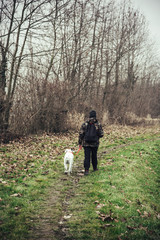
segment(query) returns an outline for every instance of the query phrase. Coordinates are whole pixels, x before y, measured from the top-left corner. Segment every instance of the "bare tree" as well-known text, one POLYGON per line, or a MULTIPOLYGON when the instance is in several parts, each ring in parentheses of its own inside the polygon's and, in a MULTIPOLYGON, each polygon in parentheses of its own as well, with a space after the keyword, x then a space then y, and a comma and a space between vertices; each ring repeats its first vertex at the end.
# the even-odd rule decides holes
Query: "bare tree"
POLYGON ((133 68, 135 63, 134 58, 135 54, 140 50, 145 39, 145 23, 143 17, 140 13, 136 12, 124 1, 118 9, 114 14, 114 26, 112 31, 112 35, 110 37, 110 41, 111 51, 108 51, 107 70, 106 77, 107 75, 102 101, 102 110, 106 106, 105 103, 107 102, 106 95, 108 87, 108 78, 111 77, 112 79, 111 83, 112 89, 110 95, 110 101, 107 103, 109 112, 111 117, 115 116, 115 118, 119 117, 121 111, 124 116, 122 109, 124 109, 124 105, 127 105, 127 99, 129 96, 130 89, 132 89, 137 79, 134 74, 134 70, 133 68), (127 87, 122 92, 122 86, 124 82, 125 78, 127 79, 127 87), (128 62, 128 72, 126 77, 126 66, 128 62))
POLYGON ((147 96, 146 92, 148 87, 148 93, 151 98, 154 87, 157 86, 158 73, 155 74, 154 63, 150 65, 148 57, 150 53, 145 51, 146 39, 146 24, 143 16, 132 7, 131 3, 125 0, 119 4, 114 0, 103 1, 103 0, 94 1, 86 0, 28 0, 15 0, 13 1, 1 0, 0 17, 1 26, 0 31, 1 38, 0 43, 0 120, 1 130, 8 127, 9 119, 11 115, 11 122, 15 127, 16 123, 16 116, 23 116, 23 124, 30 132, 41 130, 53 131, 57 128, 52 125, 59 125, 57 129, 61 129, 60 122, 64 112, 71 111, 76 111, 81 112, 87 110, 91 107, 95 108, 100 112, 109 112, 110 118, 115 119, 119 119, 122 123, 126 112, 132 111, 136 112, 137 107, 134 108, 133 101, 138 106, 140 102, 142 107, 137 110, 137 114, 141 114, 144 108, 143 115, 150 111, 151 106, 151 102, 155 104, 156 100, 152 101, 146 101, 147 96), (21 114, 22 109, 24 105, 25 112, 21 114))
POLYGON ((3 107, 3 114, 1 110, 2 127, 8 128, 9 119, 10 115, 10 111, 13 103, 17 82, 21 71, 25 71, 22 64, 26 57, 30 54, 27 50, 26 46, 29 35, 35 36, 40 37, 42 33, 42 28, 45 27, 49 17, 54 14, 54 18, 53 27, 55 35, 53 51, 46 75, 45 79, 47 81, 51 67, 53 62, 55 46, 56 42, 56 20, 58 13, 58 7, 62 8, 67 5, 69 1, 63 1, 63 3, 58 6, 59 1, 55 1, 55 5, 51 8, 54 1, 46 0, 35 1, 33 0, 29 1, 29 0, 20 1, 16 0, 10 1, 5 0, 1 2, 1 24, 2 28, 0 33, 1 37, 1 82, 3 82, 3 86, 1 83, 1 100, 3 107), (4 91, 5 85, 7 86, 5 93, 4 91))
POLYGON ((7 61, 5 53, 4 47, 1 42, 0 45, 1 52, 0 50, 1 55, 0 68, 0 131, 3 131, 4 127, 5 127, 3 123, 3 116, 5 108, 5 95, 6 79, 6 75, 7 61))

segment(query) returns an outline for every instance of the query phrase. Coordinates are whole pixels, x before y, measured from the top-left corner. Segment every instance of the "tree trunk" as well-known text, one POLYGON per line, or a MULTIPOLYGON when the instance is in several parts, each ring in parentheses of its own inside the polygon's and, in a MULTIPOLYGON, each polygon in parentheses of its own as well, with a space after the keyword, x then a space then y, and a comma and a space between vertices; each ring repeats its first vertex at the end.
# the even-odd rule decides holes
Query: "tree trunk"
POLYGON ((0 133, 4 131, 6 129, 5 122, 4 114, 5 106, 5 99, 6 95, 5 91, 6 83, 6 75, 7 61, 4 48, 2 44, 3 43, 0 43, 1 51, 1 55, 2 59, 0 65, 0 133))

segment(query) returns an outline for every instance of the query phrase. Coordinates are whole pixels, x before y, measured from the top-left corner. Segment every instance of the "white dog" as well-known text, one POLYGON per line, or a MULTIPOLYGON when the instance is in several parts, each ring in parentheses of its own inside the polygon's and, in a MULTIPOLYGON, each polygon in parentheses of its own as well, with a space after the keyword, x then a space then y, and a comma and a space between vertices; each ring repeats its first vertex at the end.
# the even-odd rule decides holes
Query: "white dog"
POLYGON ((67 149, 65 150, 64 163, 65 173, 69 175, 70 175, 71 172, 72 174, 72 169, 74 156, 73 151, 71 149, 67 149))

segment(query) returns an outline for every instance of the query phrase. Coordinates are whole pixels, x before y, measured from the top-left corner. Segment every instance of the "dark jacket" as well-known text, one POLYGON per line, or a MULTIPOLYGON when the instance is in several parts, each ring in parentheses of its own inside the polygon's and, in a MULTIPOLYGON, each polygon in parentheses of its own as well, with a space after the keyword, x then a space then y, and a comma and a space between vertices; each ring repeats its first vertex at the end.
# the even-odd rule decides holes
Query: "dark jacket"
POLYGON ((90 118, 85 122, 83 123, 80 129, 79 136, 79 145, 82 145, 84 147, 90 146, 91 147, 98 147, 99 145, 99 138, 103 137, 104 134, 103 131, 102 127, 98 120, 94 118, 90 118), (85 141, 85 134, 87 130, 87 127, 89 123, 94 123, 95 127, 96 127, 98 139, 97 141, 93 143, 89 143, 85 141))

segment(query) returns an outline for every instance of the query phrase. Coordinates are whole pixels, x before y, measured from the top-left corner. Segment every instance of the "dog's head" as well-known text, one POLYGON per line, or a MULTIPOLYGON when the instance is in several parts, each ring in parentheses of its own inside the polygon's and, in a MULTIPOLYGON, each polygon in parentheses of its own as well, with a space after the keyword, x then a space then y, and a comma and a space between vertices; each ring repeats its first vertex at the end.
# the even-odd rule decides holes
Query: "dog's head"
POLYGON ((65 153, 70 152, 72 152, 73 154, 74 150, 70 149, 66 149, 65 152, 65 153))
POLYGON ((72 151, 71 149, 67 149, 66 148, 65 153, 69 152, 73 152, 72 151))

